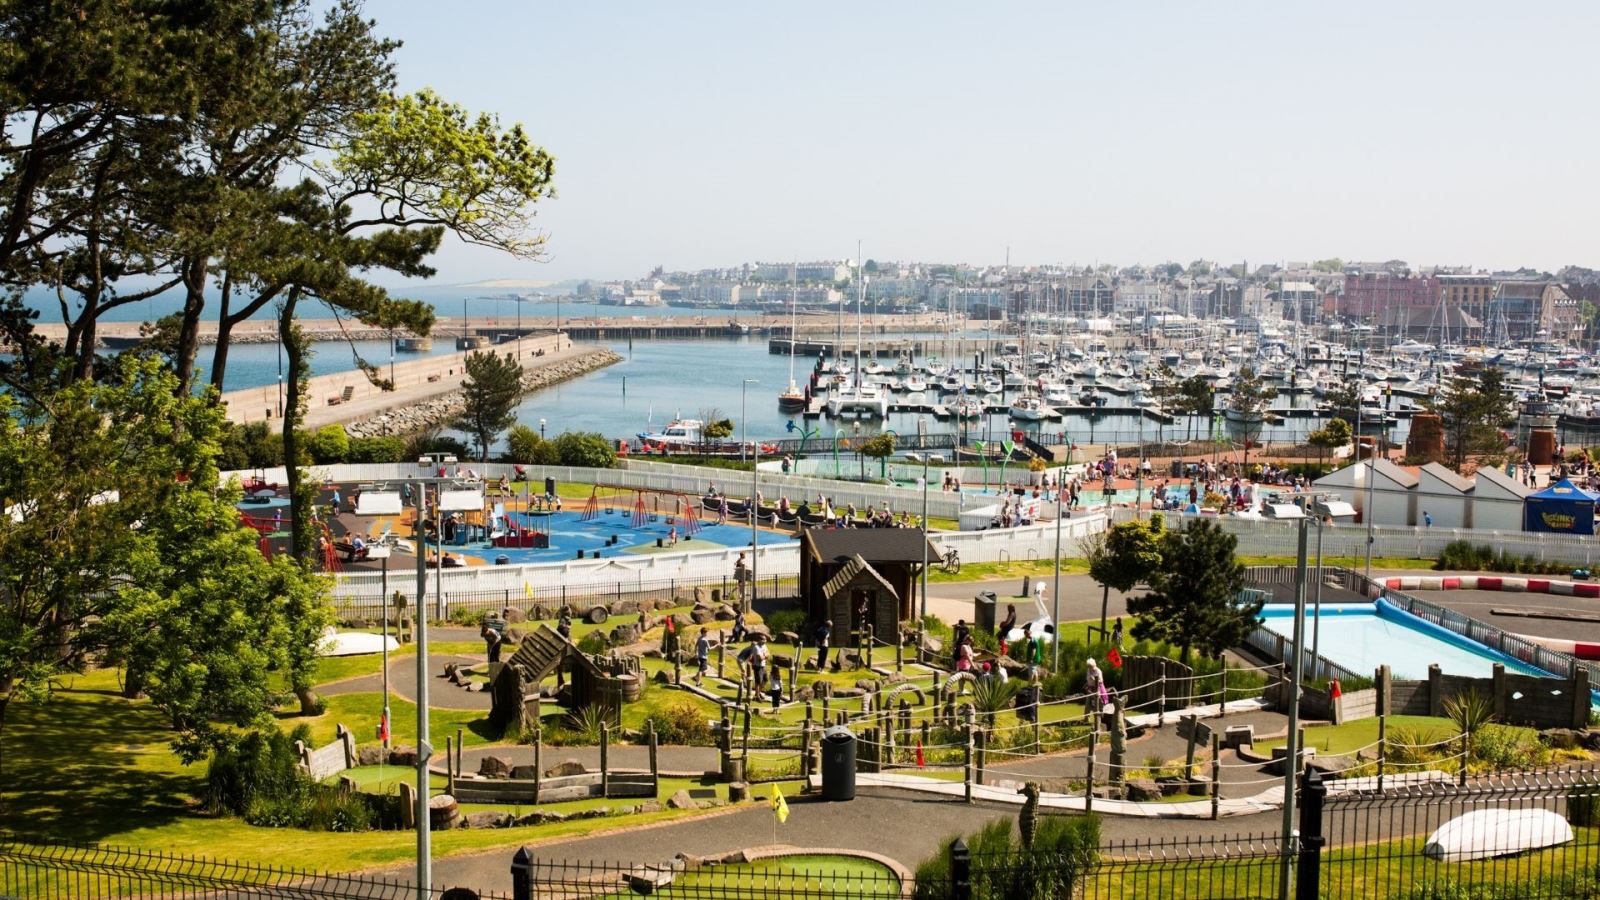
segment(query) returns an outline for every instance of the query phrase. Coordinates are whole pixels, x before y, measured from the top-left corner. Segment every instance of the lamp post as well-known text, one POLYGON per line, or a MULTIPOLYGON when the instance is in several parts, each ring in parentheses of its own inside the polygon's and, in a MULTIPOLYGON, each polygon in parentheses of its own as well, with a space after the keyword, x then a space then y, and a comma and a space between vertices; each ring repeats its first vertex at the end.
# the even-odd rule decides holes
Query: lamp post
POLYGON ((748 439, 747 410, 747 389, 750 384, 759 383, 756 379, 744 378, 741 384, 740 456, 741 462, 746 459, 746 446, 748 439))
MULTIPOLYGON (((1056 498, 1057 502, 1054 556, 1054 573, 1052 591, 1052 624, 1054 629, 1052 644, 1052 673, 1059 671, 1059 611, 1061 592, 1061 545, 1063 512, 1062 491, 1062 477, 1065 469, 1058 470, 1056 485, 1056 498)), ((1105 622, 1102 616, 1102 629, 1105 622)))
POLYGON ((545 439, 546 426, 547 422, 545 418, 540 418, 538 423, 540 432, 541 440, 545 439))
MULTIPOLYGON (((928 521, 929 503, 928 499, 929 481, 929 465, 932 455, 923 449, 922 508, 921 520, 922 532, 922 565, 920 582, 921 602, 918 628, 920 635, 921 621, 927 617, 927 574, 929 562, 928 547, 928 521)), ((924 432, 926 429, 926 421, 924 420, 924 432)), ((918 653, 922 652, 919 644, 918 653)))
POLYGON ((1284 766, 1284 797, 1281 830, 1282 847, 1279 876, 1279 897, 1288 897, 1294 863, 1295 829, 1295 780, 1301 764, 1298 740, 1299 716, 1298 703, 1301 686, 1306 594, 1308 528, 1307 518, 1298 519, 1297 575, 1288 703, 1288 728, 1284 766))

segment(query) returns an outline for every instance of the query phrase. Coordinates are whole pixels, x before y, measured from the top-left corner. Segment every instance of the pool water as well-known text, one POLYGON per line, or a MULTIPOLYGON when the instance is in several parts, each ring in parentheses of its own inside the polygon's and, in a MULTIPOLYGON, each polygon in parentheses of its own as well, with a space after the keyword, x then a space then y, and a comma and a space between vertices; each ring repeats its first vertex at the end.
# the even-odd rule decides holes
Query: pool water
MULTIPOLYGON (((1444 674, 1490 678, 1495 662, 1503 663, 1508 671, 1539 676, 1548 674, 1484 647, 1482 653, 1438 636, 1405 620, 1407 615, 1380 608, 1374 604, 1323 604, 1320 614, 1320 656, 1356 673, 1373 673, 1380 665, 1389 664, 1393 678, 1427 679, 1429 664, 1438 664, 1444 674)), ((1293 635, 1293 606, 1273 605, 1263 608, 1263 626, 1287 638, 1293 635)), ((1311 646, 1314 623, 1312 607, 1308 606, 1305 626, 1307 646, 1311 646)))
MULTIPOLYGON (((578 550, 585 550, 585 558, 593 558, 596 550, 602 558, 647 552, 666 552, 667 548, 655 548, 657 537, 665 543, 672 528, 664 514, 638 528, 632 525, 632 512, 620 507, 614 512, 601 511, 595 519, 584 522, 582 510, 566 510, 550 514, 511 513, 519 525, 550 534, 550 546, 546 548, 495 547, 483 540, 462 543, 446 542, 445 552, 462 554, 492 563, 500 555, 507 556, 510 563, 545 563, 575 559, 578 550), (614 535, 616 544, 607 544, 614 535)), ((749 525, 727 524, 722 525, 702 524, 697 534, 686 535, 680 518, 677 527, 680 550, 706 549, 706 543, 730 547, 748 546, 751 536, 749 525), (697 547, 684 546, 692 539, 697 547)), ((788 534, 758 530, 757 537, 761 545, 782 544, 796 539, 788 534)), ((702 523, 715 520, 715 513, 703 512, 702 523)))

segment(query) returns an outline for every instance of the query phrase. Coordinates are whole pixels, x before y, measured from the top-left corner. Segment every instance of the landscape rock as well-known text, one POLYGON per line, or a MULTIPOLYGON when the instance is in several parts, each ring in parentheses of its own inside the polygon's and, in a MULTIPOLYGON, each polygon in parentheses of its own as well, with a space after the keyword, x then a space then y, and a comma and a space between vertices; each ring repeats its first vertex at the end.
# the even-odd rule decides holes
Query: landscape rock
POLYGON ((1595 751, 1600 750, 1600 730, 1591 730, 1584 731, 1581 743, 1584 748, 1591 751, 1595 751))
POLYGON ((390 750, 388 761, 390 765, 410 767, 415 767, 417 763, 417 749, 413 746, 397 746, 390 750))
POLYGON ((625 646, 637 642, 640 638, 640 632, 638 626, 634 624, 623 624, 611 629, 611 640, 614 646, 625 646))
POLYGON ((679 598, 661 598, 654 601, 654 608, 658 611, 665 611, 684 604, 679 598))
POLYGON ((596 606, 589 609, 584 615, 584 620, 591 624, 603 624, 609 619, 609 613, 606 607, 602 606, 596 606))
POLYGON ((534 811, 516 818, 515 824, 520 826, 529 825, 538 825, 564 821, 568 818, 565 813, 550 811, 534 811))
POLYGON ((693 605, 700 606, 705 604, 707 595, 705 586, 694 586, 692 596, 693 605))
POLYGON ((930 634, 924 633, 922 640, 922 649, 925 653, 937 655, 942 651, 942 643, 941 639, 930 634))
POLYGON ((668 808, 683 810, 691 810, 699 808, 699 803, 690 797, 687 790, 679 790, 668 799, 667 804, 668 808))
POLYGON ((728 795, 730 802, 744 802, 748 800, 750 796, 750 785, 745 782, 731 782, 728 786, 728 795))
POLYGON ((384 748, 379 744, 361 746, 357 748, 357 766, 371 766, 383 764, 385 753, 384 748))
POLYGON ((641 813, 652 813, 662 811, 662 804, 657 800, 649 800, 641 803, 636 807, 636 812, 641 813))
POLYGON ((470 828, 500 828, 511 827, 515 821, 514 817, 508 813, 486 811, 470 813, 463 818, 461 827, 470 828))
POLYGON ((573 759, 568 759, 546 769, 543 777, 552 778, 587 774, 587 769, 580 761, 573 759))
POLYGON ((658 684, 666 685, 672 683, 672 679, 670 674, 664 670, 658 670, 652 677, 652 681, 658 684))
POLYGON ((800 640, 799 636, 796 632, 784 630, 779 632, 777 636, 778 640, 798 648, 800 645, 800 640))
POLYGON ((706 607, 696 607, 690 612, 689 617, 692 623, 698 625, 703 625, 708 624, 716 620, 715 613, 710 609, 706 607))
POLYGON ((510 758, 502 755, 487 755, 481 759, 478 771, 478 775, 489 778, 510 778, 513 766, 510 758))
POLYGON ((507 607, 503 612, 503 619, 508 624, 514 624, 526 622, 527 618, 525 613, 521 608, 515 607, 507 607))
POLYGON ((786 670, 793 666, 793 656, 785 654, 772 654, 771 659, 771 665, 776 668, 786 670))
POLYGON ((1128 800, 1138 802, 1158 801, 1163 795, 1161 788, 1153 782, 1145 780, 1133 780, 1126 783, 1125 788, 1128 800))
POLYGON ((854 685, 864 692, 873 692, 877 690, 878 686, 878 682, 873 679, 860 679, 854 685))
POLYGON ((1580 746, 1583 741, 1583 734, 1573 729, 1565 728, 1550 728, 1539 731, 1539 738, 1545 745, 1554 749, 1575 749, 1580 746))
POLYGON ((715 619, 722 621, 731 621, 737 618, 738 614, 736 610, 728 604, 720 604, 715 608, 714 615, 715 619))
POLYGON ((511 768, 510 778, 517 780, 532 780, 538 776, 538 771, 536 767, 531 765, 518 765, 511 768))
POLYGON ((812 691, 814 698, 819 699, 832 697, 834 694, 834 685, 829 681, 825 679, 818 679, 812 683, 812 691))
POLYGON ((1307 768, 1315 770, 1325 776, 1334 777, 1343 777, 1337 774, 1352 768, 1357 765, 1357 761, 1351 757, 1338 755, 1316 756, 1305 761, 1307 768))

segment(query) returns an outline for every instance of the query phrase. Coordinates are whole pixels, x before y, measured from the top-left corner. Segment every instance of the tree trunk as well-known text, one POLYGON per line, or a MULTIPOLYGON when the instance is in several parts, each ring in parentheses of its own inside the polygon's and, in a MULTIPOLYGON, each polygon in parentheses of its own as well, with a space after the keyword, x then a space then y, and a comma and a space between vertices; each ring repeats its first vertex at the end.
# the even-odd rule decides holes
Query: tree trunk
POLYGON ((4 769, 3 737, 9 703, 12 694, 13 680, 9 677, 0 679, 0 785, 8 784, 3 775, 4 769))
POLYGON ((1109 585, 1103 585, 1102 607, 1100 619, 1100 627, 1102 640, 1106 640, 1106 624, 1108 611, 1109 593, 1109 585))
POLYGON ((295 310, 299 290, 292 290, 279 316, 278 328, 289 364, 285 406, 281 424, 287 486, 291 505, 291 555, 307 565, 312 559, 315 539, 310 519, 315 501, 314 486, 304 485, 299 460, 301 455, 299 425, 302 419, 302 396, 305 374, 305 351, 303 340, 295 321, 295 310))
POLYGON ((213 355, 213 362, 210 377, 210 384, 216 388, 220 394, 223 389, 224 379, 227 365, 232 322, 230 318, 231 282, 231 272, 224 271, 218 319, 218 330, 213 355))
POLYGON ((199 256, 189 261, 184 270, 184 281, 186 293, 180 328, 175 365, 178 377, 177 395, 186 397, 191 391, 194 374, 194 366, 197 355, 200 317, 204 307, 204 290, 208 269, 208 259, 204 256, 199 256))
POLYGON ((322 711, 320 699, 311 686, 296 686, 294 690, 300 704, 300 715, 307 717, 320 715, 322 711))

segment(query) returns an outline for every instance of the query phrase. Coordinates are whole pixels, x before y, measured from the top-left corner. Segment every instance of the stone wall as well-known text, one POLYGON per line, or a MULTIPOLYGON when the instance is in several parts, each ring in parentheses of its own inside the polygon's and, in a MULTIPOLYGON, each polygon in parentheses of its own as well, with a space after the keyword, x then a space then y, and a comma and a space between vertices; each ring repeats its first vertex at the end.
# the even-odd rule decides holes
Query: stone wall
MULTIPOLYGON (((384 436, 404 436, 448 423, 463 409, 462 394, 457 390, 403 407, 384 411, 344 425, 346 432, 353 437, 384 436)), ((525 371, 523 387, 526 392, 532 392, 588 373, 621 361, 622 357, 609 349, 597 348, 578 356, 525 371)))

